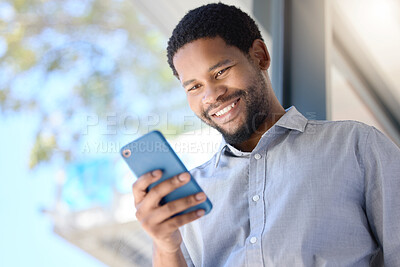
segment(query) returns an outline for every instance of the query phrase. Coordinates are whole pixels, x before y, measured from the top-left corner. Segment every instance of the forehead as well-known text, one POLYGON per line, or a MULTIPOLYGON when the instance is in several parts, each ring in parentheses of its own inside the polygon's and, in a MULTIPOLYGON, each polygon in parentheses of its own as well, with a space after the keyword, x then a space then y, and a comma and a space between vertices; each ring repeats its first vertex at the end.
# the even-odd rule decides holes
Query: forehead
POLYGON ((213 38, 203 38, 186 44, 176 52, 173 58, 173 64, 178 73, 180 80, 187 78, 197 78, 195 77, 188 77, 188 75, 197 75, 201 73, 208 72, 210 67, 220 62, 228 59, 232 61, 237 61, 242 59, 246 56, 236 47, 227 45, 223 39, 219 37, 213 38))

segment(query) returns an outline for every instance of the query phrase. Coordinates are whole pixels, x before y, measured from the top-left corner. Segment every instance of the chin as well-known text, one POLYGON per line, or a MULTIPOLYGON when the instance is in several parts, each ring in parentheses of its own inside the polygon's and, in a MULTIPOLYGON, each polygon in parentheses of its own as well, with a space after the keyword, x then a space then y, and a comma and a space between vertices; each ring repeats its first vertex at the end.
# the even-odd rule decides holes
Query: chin
POLYGON ((240 144, 248 140, 251 136, 253 132, 244 124, 240 126, 235 127, 235 129, 230 128, 227 130, 224 129, 219 127, 213 127, 216 129, 221 133, 225 141, 229 144, 233 145, 240 144))

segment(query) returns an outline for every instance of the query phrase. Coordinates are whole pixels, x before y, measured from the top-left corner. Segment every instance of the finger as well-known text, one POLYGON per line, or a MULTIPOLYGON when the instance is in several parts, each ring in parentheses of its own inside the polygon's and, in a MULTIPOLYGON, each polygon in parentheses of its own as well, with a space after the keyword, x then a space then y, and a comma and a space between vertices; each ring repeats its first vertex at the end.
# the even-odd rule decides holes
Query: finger
POLYGON ((158 225, 156 231, 160 233, 170 233, 176 230, 180 227, 191 222, 196 220, 203 216, 206 212, 202 209, 201 209, 194 211, 171 218, 158 225))
POLYGON ((160 179, 162 177, 162 173, 160 170, 156 170, 145 174, 141 176, 134 182, 132 186, 132 190, 135 201, 135 205, 136 205, 142 201, 146 195, 148 186, 153 183, 160 179))
POLYGON ((169 202, 162 206, 158 208, 157 214, 156 212, 151 219, 151 223, 158 224, 169 219, 172 216, 176 214, 184 211, 191 207, 195 206, 205 201, 206 200, 206 196, 204 192, 199 192, 199 193, 192 195, 176 200, 169 202))
MULTIPOLYGON (((148 203, 153 208, 158 207, 159 203, 163 197, 164 197, 176 189, 184 185, 188 182, 189 182, 191 177, 189 173, 185 172, 168 179, 160 183, 151 189, 148 193, 146 197, 146 203, 148 203)), ((143 204, 146 205, 148 204, 143 204)))

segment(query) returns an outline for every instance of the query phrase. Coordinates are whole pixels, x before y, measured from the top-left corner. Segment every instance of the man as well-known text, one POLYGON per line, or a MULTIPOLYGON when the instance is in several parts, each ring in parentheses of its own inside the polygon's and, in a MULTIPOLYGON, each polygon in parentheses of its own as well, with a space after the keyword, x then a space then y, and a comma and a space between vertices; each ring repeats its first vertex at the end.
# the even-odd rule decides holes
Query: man
POLYGON ((234 7, 219 3, 206 5, 191 11, 179 22, 168 43, 168 62, 185 89, 190 107, 199 118, 222 133, 224 139, 218 152, 206 163, 191 172, 213 204, 213 209, 207 217, 202 210, 170 218, 171 216, 205 200, 205 194, 201 193, 159 206, 160 198, 188 182, 190 177, 186 172, 159 184, 147 193, 146 188, 161 177, 161 171, 155 171, 139 178, 133 186, 137 218, 152 239, 154 248, 153 260, 155 266, 379 266, 400 266, 400 199, 397 195, 400 190, 400 151, 395 145, 374 128, 357 122, 309 121, 293 107, 285 111, 274 94, 267 71, 270 65, 270 57, 256 24, 248 15, 234 7))

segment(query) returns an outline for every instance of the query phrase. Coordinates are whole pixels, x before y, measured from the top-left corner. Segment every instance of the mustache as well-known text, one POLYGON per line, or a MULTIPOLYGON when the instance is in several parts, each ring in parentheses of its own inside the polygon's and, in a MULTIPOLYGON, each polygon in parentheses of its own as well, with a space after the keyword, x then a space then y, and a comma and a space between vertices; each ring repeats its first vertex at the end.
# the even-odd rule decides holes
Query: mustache
POLYGON ((246 92, 242 91, 243 90, 239 90, 227 96, 221 96, 217 98, 217 102, 209 105, 206 110, 203 111, 203 116, 208 117, 209 111, 220 106, 224 103, 233 99, 246 96, 246 92))

